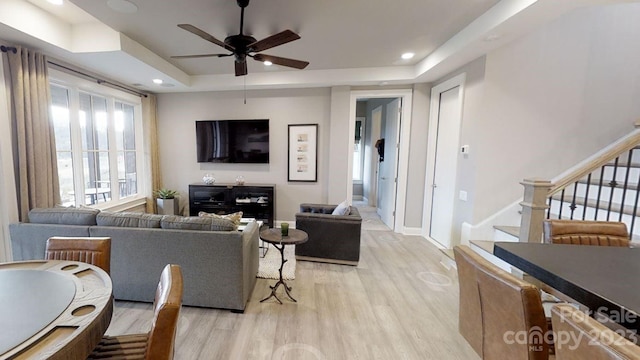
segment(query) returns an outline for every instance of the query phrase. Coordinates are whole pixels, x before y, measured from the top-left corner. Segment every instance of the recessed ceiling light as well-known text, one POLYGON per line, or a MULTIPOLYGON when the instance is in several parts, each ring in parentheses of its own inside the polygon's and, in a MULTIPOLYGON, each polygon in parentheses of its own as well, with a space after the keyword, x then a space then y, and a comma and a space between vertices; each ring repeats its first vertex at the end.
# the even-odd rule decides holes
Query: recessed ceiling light
POLYGON ((46 0, 50 3, 56 5, 61 5, 63 4, 63 0, 46 0))
POLYGON ((274 64, 272 62, 267 60, 268 61, 265 61, 263 62, 265 66, 270 66, 274 64))
POLYGON ((125 0, 108 0, 107 3, 108 6, 115 11, 122 13, 133 13, 137 12, 138 8, 135 4, 129 1, 125 0))
POLYGON ((152 82, 159 85, 163 83, 163 80, 161 79, 155 79, 151 80, 154 81, 152 82))
POLYGON ((403 54, 402 53, 401 58, 407 60, 412 58, 416 55, 415 54, 411 52, 408 52, 403 54))

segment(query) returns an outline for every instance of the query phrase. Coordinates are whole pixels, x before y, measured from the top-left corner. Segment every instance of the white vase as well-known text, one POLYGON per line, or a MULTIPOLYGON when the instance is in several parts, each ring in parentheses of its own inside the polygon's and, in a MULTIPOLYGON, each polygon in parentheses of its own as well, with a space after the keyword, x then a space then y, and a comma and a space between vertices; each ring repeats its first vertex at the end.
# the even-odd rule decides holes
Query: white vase
POLYGON ((204 183, 208 185, 211 185, 215 183, 215 177, 212 175, 208 173, 204 175, 202 180, 203 180, 204 183))

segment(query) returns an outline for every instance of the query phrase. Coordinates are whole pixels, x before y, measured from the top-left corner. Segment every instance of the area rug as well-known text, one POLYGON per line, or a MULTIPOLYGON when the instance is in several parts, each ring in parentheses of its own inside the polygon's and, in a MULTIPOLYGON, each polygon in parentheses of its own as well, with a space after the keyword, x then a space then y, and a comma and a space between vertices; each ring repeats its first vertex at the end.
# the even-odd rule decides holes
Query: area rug
MULTIPOLYGON (((279 279, 279 270, 281 263, 281 255, 278 249, 277 249, 271 244, 264 243, 270 247, 264 257, 259 259, 259 267, 257 276, 258 278, 273 279, 279 279)), ((295 245, 289 245, 285 247, 284 256, 287 261, 284 265, 283 272, 283 279, 287 280, 291 280, 295 279, 295 270, 296 266, 295 251, 295 245)))

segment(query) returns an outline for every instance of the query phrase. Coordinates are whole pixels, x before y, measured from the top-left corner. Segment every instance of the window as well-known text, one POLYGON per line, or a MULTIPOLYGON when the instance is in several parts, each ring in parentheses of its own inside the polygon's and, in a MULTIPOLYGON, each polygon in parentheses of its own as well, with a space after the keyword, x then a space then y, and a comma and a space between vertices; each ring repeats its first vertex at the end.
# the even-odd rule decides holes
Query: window
POLYGON ((121 92, 96 85, 56 71, 50 71, 51 76, 52 118, 55 133, 58 167, 62 205, 90 205, 119 202, 136 197, 139 192, 139 170, 142 159, 140 137, 142 127, 141 120, 140 99, 121 92))

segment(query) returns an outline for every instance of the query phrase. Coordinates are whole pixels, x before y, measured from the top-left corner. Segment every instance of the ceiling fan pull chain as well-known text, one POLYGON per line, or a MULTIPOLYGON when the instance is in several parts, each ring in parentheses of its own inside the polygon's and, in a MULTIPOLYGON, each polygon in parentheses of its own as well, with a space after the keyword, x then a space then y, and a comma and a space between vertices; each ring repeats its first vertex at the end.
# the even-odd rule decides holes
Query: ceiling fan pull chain
POLYGON ((246 106, 246 77, 247 76, 243 77, 244 83, 244 103, 246 106))

